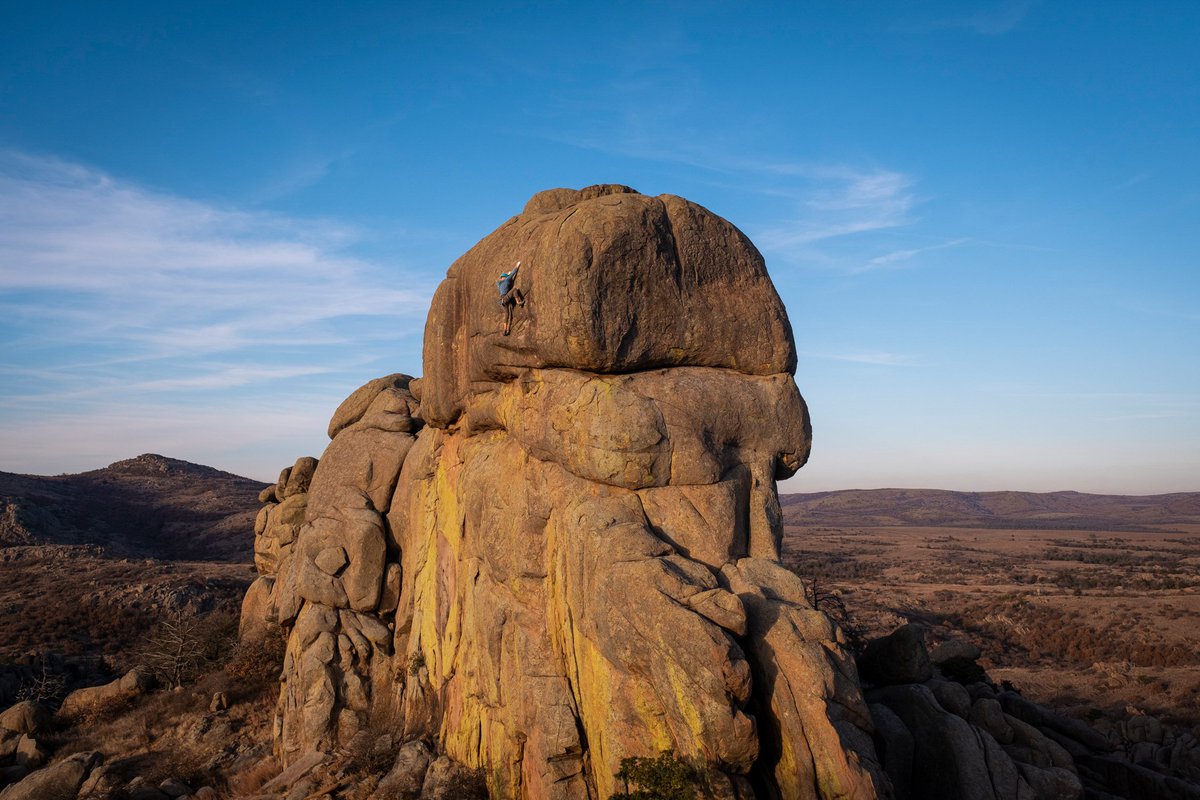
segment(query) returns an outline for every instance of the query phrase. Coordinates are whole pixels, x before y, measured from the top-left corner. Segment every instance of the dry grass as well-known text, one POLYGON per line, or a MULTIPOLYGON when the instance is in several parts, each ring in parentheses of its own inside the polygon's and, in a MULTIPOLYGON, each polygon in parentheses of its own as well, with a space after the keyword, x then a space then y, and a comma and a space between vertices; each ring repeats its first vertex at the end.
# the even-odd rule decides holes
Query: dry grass
POLYGON ((994 678, 1009 680, 1033 699, 1066 709, 1090 704, 1119 717, 1134 708, 1190 727, 1200 722, 1200 652, 1194 647, 1194 632, 1200 621, 1200 525, 1177 524, 1142 531, 999 529, 899 526, 791 526, 785 538, 785 558, 807 582, 816 579, 825 592, 836 593, 852 620, 870 636, 882 635, 907 620, 929 623, 935 639, 965 634, 984 649, 983 664, 994 678))
POLYGON ((280 774, 282 768, 273 756, 262 760, 234 774, 229 777, 225 796, 229 798, 237 798, 258 793, 263 786, 280 774))
POLYGON ((171 562, 106 558, 97 554, 93 547, 55 547, 0 548, 0 561, 6 579, 0 589, 0 606, 7 610, 0 618, 0 656, 36 651, 51 651, 69 656, 107 659, 119 668, 124 666, 127 654, 163 616, 184 610, 188 613, 224 608, 235 612, 251 576, 247 566, 212 562, 171 562))
MULTIPOLYGON (((138 775, 153 785, 169 777, 194 787, 210 786, 219 790, 226 790, 225 774, 236 768, 236 760, 270 753, 271 726, 277 683, 254 683, 232 677, 221 668, 200 677, 197 681, 181 689, 154 692, 102 708, 93 708, 57 733, 50 743, 62 755, 96 749, 109 755, 108 763, 128 780, 138 775), (214 693, 224 691, 233 703, 228 710, 209 711, 214 693)), ((247 785, 259 779, 246 774, 247 785)))
POLYGON ((235 679, 251 686, 277 682, 281 671, 287 642, 287 638, 282 628, 272 627, 264 636, 240 641, 234 646, 225 668, 226 673, 235 679))
POLYGON ((123 715, 135 705, 136 697, 131 694, 122 694, 76 707, 72 712, 66 715, 60 715, 65 723, 69 726, 82 729, 90 728, 103 722, 123 715))

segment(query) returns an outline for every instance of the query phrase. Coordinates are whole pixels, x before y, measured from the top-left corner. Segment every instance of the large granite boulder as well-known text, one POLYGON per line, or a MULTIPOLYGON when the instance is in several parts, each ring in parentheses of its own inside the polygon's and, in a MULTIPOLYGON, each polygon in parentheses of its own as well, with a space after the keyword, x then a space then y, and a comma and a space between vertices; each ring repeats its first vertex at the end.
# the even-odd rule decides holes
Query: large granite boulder
POLYGON ((675 196, 648 197, 623 186, 608 186, 544 192, 531 199, 522 214, 509 220, 456 261, 434 296, 425 331, 425 370, 422 399, 425 421, 443 427, 458 417, 475 395, 488 392, 531 368, 565 368, 597 373, 622 373, 685 365, 732 369, 744 374, 771 375, 794 372, 796 355, 787 315, 754 245, 731 224, 699 206, 675 196), (527 295, 527 305, 517 313, 511 337, 503 337, 495 284, 499 272, 510 268, 521 260, 517 286, 527 295))
POLYGON ((778 563, 782 521, 775 484, 805 463, 811 438, 807 410, 792 377, 796 357, 789 323, 755 247, 731 224, 680 197, 645 197, 623 186, 544 192, 455 263, 435 296, 426 328, 424 377, 393 375, 365 384, 343 403, 328 426, 332 440, 301 491, 291 490, 300 463, 285 471, 257 524, 256 561, 263 575, 244 607, 243 629, 278 623, 290 631, 276 723, 276 745, 285 764, 345 745, 365 731, 389 730, 399 742, 426 741, 434 746, 436 774, 482 774, 491 797, 588 798, 611 796, 622 758, 672 752, 704 768, 706 797, 869 798, 890 795, 872 743, 872 721, 839 630, 807 602, 800 581, 778 563), (516 309, 508 337, 494 281, 518 260, 525 305, 516 309))

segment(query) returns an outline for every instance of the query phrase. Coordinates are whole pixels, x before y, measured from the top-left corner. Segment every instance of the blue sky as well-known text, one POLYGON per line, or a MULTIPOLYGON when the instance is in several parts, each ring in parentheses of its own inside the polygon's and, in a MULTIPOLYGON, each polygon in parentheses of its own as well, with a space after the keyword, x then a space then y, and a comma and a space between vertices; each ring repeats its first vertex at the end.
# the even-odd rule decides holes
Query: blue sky
POLYGON ((1193 2, 936 2, 682 3, 7 3, 0 12, 0 470, 39 473, 78 472, 149 450, 267 479, 298 455, 321 453, 327 416, 362 381, 398 370, 419 375, 422 326, 431 292, 451 261, 546 188, 612 182, 693 199, 734 222, 758 244, 790 313, 800 355, 797 379, 814 415, 814 457, 784 492, 882 486, 1152 493, 1200 489, 1200 4, 1193 2))

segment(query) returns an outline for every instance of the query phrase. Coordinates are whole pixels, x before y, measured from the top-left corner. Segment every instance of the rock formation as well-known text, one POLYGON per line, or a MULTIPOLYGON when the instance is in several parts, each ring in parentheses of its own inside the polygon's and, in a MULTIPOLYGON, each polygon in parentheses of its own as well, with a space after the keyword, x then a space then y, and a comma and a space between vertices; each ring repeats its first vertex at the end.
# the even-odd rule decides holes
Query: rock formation
POLYGON ((775 480, 792 475, 807 459, 810 431, 806 407, 794 382, 795 352, 789 321, 756 249, 740 231, 714 214, 677 196, 647 197, 620 185, 544 192, 453 264, 433 300, 426 327, 423 378, 389 375, 359 388, 338 408, 328 428, 332 440, 319 462, 303 458, 263 494, 254 554, 261 576, 246 595, 243 635, 277 624, 289 633, 274 735, 285 764, 384 731, 400 742, 425 741, 442 758, 482 773, 492 798, 609 798, 622 758, 672 752, 703 767, 711 797, 870 798, 891 792, 872 745, 872 721, 838 629, 806 602, 800 580, 778 564, 781 528, 775 480), (505 337, 494 281, 520 259, 518 286, 528 298, 505 337))
POLYGON ((869 644, 858 662, 875 728, 875 744, 898 800, 1051 800, 1161 798, 1173 800, 1200 800, 1200 786, 1188 779, 1199 774, 1200 753, 1191 734, 1170 737, 1153 717, 1136 717, 1126 726, 1143 729, 1105 735, 1085 723, 1029 701, 1009 687, 997 687, 976 662, 981 651, 960 639, 945 642, 930 654, 926 651, 924 628, 911 623, 869 644))

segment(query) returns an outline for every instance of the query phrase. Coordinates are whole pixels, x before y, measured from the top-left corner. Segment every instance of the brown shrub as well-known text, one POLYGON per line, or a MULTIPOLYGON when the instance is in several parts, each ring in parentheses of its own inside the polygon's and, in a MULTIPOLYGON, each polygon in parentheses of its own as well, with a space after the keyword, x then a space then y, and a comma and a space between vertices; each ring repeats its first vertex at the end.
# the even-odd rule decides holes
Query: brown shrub
POLYGON ((272 628, 264 635, 241 640, 233 647, 231 655, 224 669, 230 676, 253 686, 272 684, 278 681, 282 669, 287 640, 285 632, 280 628, 272 628))
POLYGON ((169 750, 155 752, 150 755, 148 762, 139 772, 149 786, 155 786, 168 779, 177 780, 193 788, 206 784, 213 780, 212 770, 208 767, 213 754, 199 747, 176 741, 172 745, 169 750))
POLYGON ((137 696, 133 692, 100 699, 86 704, 81 704, 63 717, 69 725, 85 728, 90 728, 124 714, 133 707, 137 696))
POLYGON ((265 784, 280 774, 282 768, 273 757, 269 757, 232 776, 229 780, 229 796, 233 798, 257 794, 265 784))

